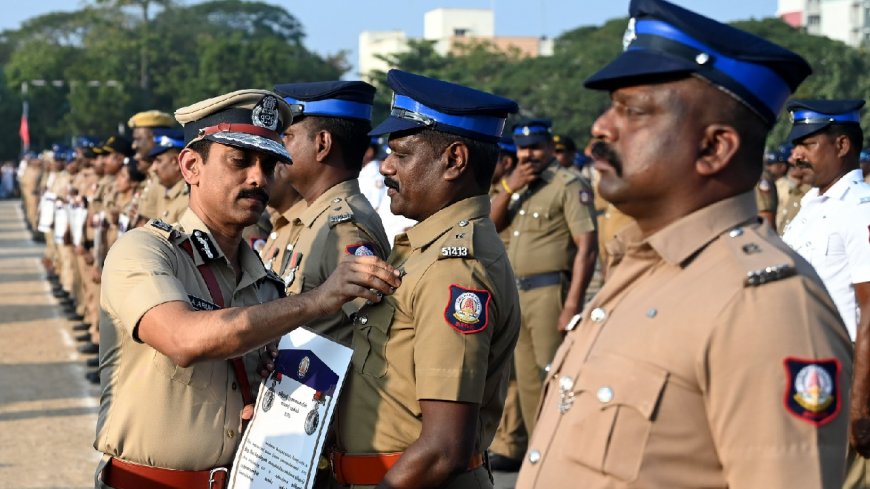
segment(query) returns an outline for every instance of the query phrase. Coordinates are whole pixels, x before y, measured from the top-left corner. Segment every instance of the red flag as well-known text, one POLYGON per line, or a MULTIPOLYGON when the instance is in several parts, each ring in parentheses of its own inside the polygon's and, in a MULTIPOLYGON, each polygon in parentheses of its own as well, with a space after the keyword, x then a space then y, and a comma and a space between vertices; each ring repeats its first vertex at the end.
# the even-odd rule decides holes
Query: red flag
POLYGON ((19 135, 22 141, 23 151, 28 151, 30 146, 29 124, 28 121, 28 105, 26 101, 23 101, 22 113, 19 130, 19 135))

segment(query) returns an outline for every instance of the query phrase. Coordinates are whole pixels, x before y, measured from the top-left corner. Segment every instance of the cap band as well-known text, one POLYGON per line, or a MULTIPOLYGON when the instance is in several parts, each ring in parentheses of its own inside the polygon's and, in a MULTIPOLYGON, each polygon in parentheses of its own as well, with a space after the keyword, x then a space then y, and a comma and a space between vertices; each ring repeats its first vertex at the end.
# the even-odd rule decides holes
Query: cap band
POLYGON ((160 147, 171 148, 184 148, 184 141, 181 139, 177 139, 164 135, 163 136, 155 137, 154 140, 155 144, 160 147))
POLYGON ((838 122, 841 123, 860 123, 860 114, 858 110, 840 114, 826 114, 809 110, 798 110, 791 113, 793 124, 825 124, 838 122))
POLYGON ((198 136, 194 140, 218 133, 240 133, 262 137, 278 143, 283 143, 277 133, 268 129, 250 124, 226 123, 221 123, 216 125, 206 127, 199 129, 198 136))
POLYGON ((507 118, 483 115, 452 115, 441 112, 420 103, 409 97, 396 94, 393 100, 391 116, 401 119, 409 120, 424 124, 425 126, 437 128, 438 123, 475 133, 497 138, 501 136, 507 118))
POLYGON ((528 125, 524 126, 519 126, 515 127, 513 132, 514 136, 524 136, 542 134, 547 134, 551 133, 551 128, 545 126, 539 125, 528 125))
POLYGON ((295 117, 307 115, 312 116, 323 116, 371 120, 373 105, 351 101, 336 99, 328 99, 313 101, 306 101, 300 100, 290 97, 284 97, 285 101, 292 106, 297 105, 302 107, 302 112, 291 111, 295 117))
POLYGON ((780 111, 791 93, 790 86, 773 71, 762 65, 736 59, 718 52, 701 42, 665 22, 651 19, 637 19, 635 26, 636 38, 625 50, 654 50, 689 59, 700 66, 709 66, 732 79, 753 95, 775 115, 780 111), (685 46, 697 50, 697 52, 686 51, 685 46))
POLYGON ((517 152, 517 148, 515 144, 511 144, 500 142, 498 144, 499 149, 506 152, 515 153, 517 152))

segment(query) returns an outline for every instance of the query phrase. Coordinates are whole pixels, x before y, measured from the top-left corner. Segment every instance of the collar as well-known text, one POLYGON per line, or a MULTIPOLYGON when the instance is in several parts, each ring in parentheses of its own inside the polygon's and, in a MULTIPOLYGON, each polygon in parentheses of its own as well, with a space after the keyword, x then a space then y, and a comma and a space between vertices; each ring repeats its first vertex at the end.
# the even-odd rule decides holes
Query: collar
POLYGON ((331 206, 336 198, 344 198, 351 195, 360 193, 358 179, 351 179, 337 184, 330 188, 320 196, 298 215, 298 219, 307 227, 311 226, 317 218, 331 206))
MULTIPOLYGON (((190 235, 190 239, 196 252, 194 256, 195 265, 199 266, 205 263, 207 258, 209 262, 220 261, 230 268, 231 266, 211 232, 198 216, 188 207, 178 220, 178 227, 185 233, 190 235), (208 247, 214 257, 209 259, 203 248, 208 247)), ((266 276, 266 272, 261 260, 252 249, 243 239, 239 243, 238 255, 242 271, 242 277, 236 288, 243 288, 260 280, 266 276)))
POLYGON ((428 218, 415 225, 406 232, 410 244, 413 249, 423 248, 455 226, 460 220, 470 221, 489 216, 490 212, 490 203, 488 195, 478 195, 454 203, 440 210, 428 218))
POLYGON ((630 249, 646 244, 667 262, 680 266, 699 251, 726 231, 757 218, 754 190, 716 202, 683 217, 655 233, 644 241, 635 222, 617 235, 630 249))
POLYGON ((186 194, 188 189, 185 180, 181 179, 172 187, 166 190, 165 197, 169 199, 174 199, 183 193, 186 194))
POLYGON ((859 182, 863 182, 864 180, 863 174, 860 168, 851 171, 842 176, 842 177, 823 194, 823 197, 841 200, 845 197, 852 185, 859 182))

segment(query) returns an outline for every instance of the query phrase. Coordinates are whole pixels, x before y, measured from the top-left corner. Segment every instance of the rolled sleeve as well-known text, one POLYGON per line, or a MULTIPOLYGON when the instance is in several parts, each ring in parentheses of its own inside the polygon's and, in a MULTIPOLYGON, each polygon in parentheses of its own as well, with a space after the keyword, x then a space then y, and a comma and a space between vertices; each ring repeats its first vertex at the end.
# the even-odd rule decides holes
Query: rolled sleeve
POLYGON ((563 205, 565 219, 572 237, 576 237, 590 232, 595 231, 595 221, 593 218, 594 208, 592 205, 592 192, 587 190, 578 179, 566 186, 563 205), (583 203, 583 193, 588 191, 588 203, 583 203))
POLYGON ((134 340, 138 340, 135 335, 136 326, 147 311, 156 306, 167 302, 188 300, 183 284, 175 275, 176 256, 168 242, 144 231, 135 230, 124 235, 110 250, 105 264, 102 278, 101 297, 102 306, 126 331, 134 340))

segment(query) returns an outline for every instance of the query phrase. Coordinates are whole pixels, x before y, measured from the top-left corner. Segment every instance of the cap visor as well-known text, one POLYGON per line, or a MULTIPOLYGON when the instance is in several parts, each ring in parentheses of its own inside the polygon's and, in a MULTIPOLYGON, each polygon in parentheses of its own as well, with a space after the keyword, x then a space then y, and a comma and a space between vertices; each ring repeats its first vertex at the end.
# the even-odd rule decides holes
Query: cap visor
POLYGON ((544 134, 531 134, 529 135, 515 135, 513 138, 515 145, 519 147, 525 147, 537 144, 544 142, 548 140, 548 135, 544 134))
POLYGON ((687 61, 676 58, 652 51, 644 50, 633 50, 624 52, 610 63, 587 79, 584 83, 585 88, 600 90, 606 90, 643 82, 650 78, 663 77, 670 75, 688 74, 697 71, 697 66, 687 61))
POLYGON ((258 151, 270 154, 284 161, 292 163, 292 159, 283 144, 277 142, 270 139, 255 135, 237 132, 219 132, 205 137, 205 139, 219 143, 243 149, 258 151))
POLYGON ((829 123, 825 123, 823 124, 801 124, 793 126, 787 138, 790 143, 794 143, 798 140, 811 135, 823 129, 829 125, 829 123))
POLYGON ((402 119, 390 116, 382 122, 368 133, 369 136, 378 136, 401 131, 412 129, 426 127, 422 122, 418 122, 406 119, 402 119))
POLYGON ((164 153, 170 149, 173 149, 169 147, 157 146, 154 148, 149 152, 147 156, 150 158, 154 158, 159 155, 164 153))

